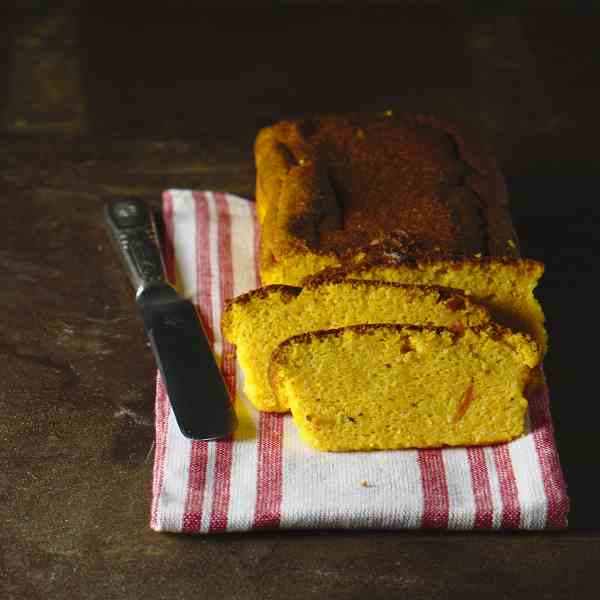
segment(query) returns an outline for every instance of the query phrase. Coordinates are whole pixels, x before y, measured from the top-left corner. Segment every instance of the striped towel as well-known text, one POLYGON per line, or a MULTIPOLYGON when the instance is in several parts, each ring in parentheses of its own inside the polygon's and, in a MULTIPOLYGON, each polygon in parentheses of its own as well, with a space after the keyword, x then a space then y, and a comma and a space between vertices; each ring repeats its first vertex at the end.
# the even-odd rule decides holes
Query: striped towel
POLYGON ((191 441, 180 434, 159 376, 156 397, 156 438, 151 525, 154 530, 193 533, 244 531, 266 528, 495 529, 536 529, 565 527, 569 505, 554 438, 546 388, 539 388, 530 399, 528 434, 510 443, 484 447, 377 452, 323 453, 309 448, 299 439, 290 415, 258 413, 243 395, 242 374, 236 365, 233 348, 221 338, 219 324, 224 300, 259 286, 254 203, 228 194, 171 190, 164 193, 163 204, 166 238, 165 256, 169 275, 181 291, 196 302, 217 354, 222 357, 222 370, 235 399, 240 426, 231 438, 214 442, 191 441))

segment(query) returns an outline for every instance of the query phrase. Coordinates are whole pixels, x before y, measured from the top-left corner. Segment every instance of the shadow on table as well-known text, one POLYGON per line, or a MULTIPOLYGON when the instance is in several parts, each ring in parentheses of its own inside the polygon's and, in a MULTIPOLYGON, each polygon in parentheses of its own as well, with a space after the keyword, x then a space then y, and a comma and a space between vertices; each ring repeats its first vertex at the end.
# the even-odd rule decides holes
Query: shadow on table
POLYGON ((600 516, 594 491, 599 462, 600 451, 596 442, 600 412, 595 383, 598 355, 596 344, 598 328, 595 312, 598 302, 596 294, 598 273, 600 204, 597 199, 600 186, 600 171, 591 163, 579 162, 549 163, 538 164, 508 181, 511 206, 524 255, 545 262, 546 270, 536 294, 543 304, 550 338, 550 350, 544 363, 549 383, 552 412, 561 459, 571 500, 570 528, 585 529, 600 529, 600 516))

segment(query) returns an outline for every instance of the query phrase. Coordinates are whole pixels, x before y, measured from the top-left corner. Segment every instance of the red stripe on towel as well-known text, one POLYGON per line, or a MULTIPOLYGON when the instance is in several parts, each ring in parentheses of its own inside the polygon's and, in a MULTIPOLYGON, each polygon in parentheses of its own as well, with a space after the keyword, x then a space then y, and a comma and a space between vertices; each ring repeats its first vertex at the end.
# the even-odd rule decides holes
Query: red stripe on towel
POLYGON ((253 528, 275 528, 280 526, 282 499, 282 466, 283 432, 283 414, 260 412, 259 429, 257 483, 256 507, 253 528))
POLYGON ((423 491, 423 512, 421 522, 421 528, 447 528, 449 516, 449 503, 448 490, 442 451, 437 449, 419 450, 418 457, 421 474, 421 480, 423 491))
MULTIPOLYGON (((214 483, 212 509, 209 528, 209 532, 219 532, 227 529, 230 494, 233 447, 233 436, 229 435, 226 439, 216 441, 216 451, 214 471, 214 483)), ((218 243, 221 301, 222 304, 233 296, 233 273, 231 240, 231 217, 227 200, 224 194, 216 192, 213 196, 217 208, 219 236, 218 243)), ((223 340, 221 366, 222 373, 233 400, 235 397, 236 370, 232 344, 223 340)))
MULTIPOLYGON (((261 412, 259 419, 259 428, 257 478, 257 490, 255 514, 253 528, 276 528, 280 526, 283 495, 283 423, 284 415, 279 413, 269 413, 261 412)), ((259 260, 260 252, 259 227, 256 213, 255 204, 252 209, 255 245, 254 260, 257 286, 260 286, 260 275, 259 260)))
POLYGON ((531 388, 528 395, 531 425, 536 451, 540 465, 545 492, 547 499, 547 507, 546 526, 550 528, 564 528, 568 524, 566 519, 569 509, 569 502, 557 450, 555 446, 553 426, 550 413, 548 389, 546 383, 540 384, 538 383, 531 388))
MULTIPOLYGON (((209 233, 209 215, 207 201, 203 193, 194 193, 196 233, 195 245, 196 257, 196 302, 199 308, 199 313, 211 344, 213 343, 212 301, 212 288, 211 265, 209 233)), ((202 521, 204 493, 206 484, 208 451, 207 443, 200 441, 191 441, 187 491, 183 521, 183 533, 199 533, 202 521)))
MULTIPOLYGON (((167 447, 166 443, 169 411, 169 406, 161 376, 157 372, 157 385, 155 451, 153 482, 153 500, 151 510, 151 527, 157 530, 160 526, 158 516, 158 506, 164 479, 164 470, 167 447)), ((170 193, 166 192, 163 195, 162 211, 164 226, 164 233, 163 254, 167 277, 171 282, 175 283, 175 265, 173 241, 174 240, 172 199, 170 193)))
MULTIPOLYGON (((210 250, 209 228, 210 216, 207 198, 205 194, 200 192, 194 192, 196 225, 196 290, 196 304, 211 346, 214 345, 213 300, 212 295, 213 283, 210 250)), ((218 230, 216 236, 220 236, 218 230)))
POLYGON ((163 253, 167 277, 171 283, 175 283, 176 278, 175 267, 174 242, 173 207, 173 201, 170 193, 165 192, 163 196, 163 212, 164 230, 163 253))
POLYGON ((516 480, 513 469, 509 449, 507 443, 502 443, 493 447, 494 458, 499 484, 502 503, 502 513, 501 528, 506 529, 513 529, 520 527, 521 509, 519 501, 516 480))
POLYGON ((493 527, 493 507, 490 484, 483 448, 468 447, 467 452, 471 475, 472 488, 475 504, 475 516, 473 525, 475 529, 489 529, 493 527))

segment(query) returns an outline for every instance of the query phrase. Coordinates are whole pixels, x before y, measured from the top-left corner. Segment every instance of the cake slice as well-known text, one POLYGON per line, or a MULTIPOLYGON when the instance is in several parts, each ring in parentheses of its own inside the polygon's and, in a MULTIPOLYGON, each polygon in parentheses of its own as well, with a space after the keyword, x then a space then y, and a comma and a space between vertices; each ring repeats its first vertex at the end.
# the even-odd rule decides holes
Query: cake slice
POLYGON ((540 353, 536 343, 528 336, 489 323, 459 332, 428 326, 410 326, 373 324, 308 333, 287 339, 273 353, 270 366, 270 378, 274 391, 282 403, 289 404, 296 425, 307 443, 320 450, 339 451, 414 448, 486 444, 509 440, 523 434, 527 402, 524 391, 532 370, 540 362, 540 353))
POLYGON ((538 343, 544 353, 547 348, 547 333, 545 328, 543 311, 533 292, 544 270, 543 264, 535 260, 506 258, 443 259, 439 260, 417 259, 396 250, 375 246, 346 256, 343 266, 326 269, 305 281, 313 281, 339 279, 360 279, 398 282, 407 284, 438 285, 464 290, 476 301, 488 309, 494 321, 512 329, 530 334, 538 343))
POLYGON ((302 288, 278 285, 266 286, 237 297, 227 303, 222 320, 222 329, 225 338, 236 346, 238 360, 245 375, 245 393, 256 408, 263 411, 286 412, 290 410, 285 397, 273 395, 268 377, 268 367, 272 351, 287 338, 305 332, 368 323, 407 323, 441 325, 459 330, 489 321, 489 315, 485 309, 474 302, 464 293, 444 287, 407 285, 388 282, 341 280, 329 281, 324 279, 302 288))

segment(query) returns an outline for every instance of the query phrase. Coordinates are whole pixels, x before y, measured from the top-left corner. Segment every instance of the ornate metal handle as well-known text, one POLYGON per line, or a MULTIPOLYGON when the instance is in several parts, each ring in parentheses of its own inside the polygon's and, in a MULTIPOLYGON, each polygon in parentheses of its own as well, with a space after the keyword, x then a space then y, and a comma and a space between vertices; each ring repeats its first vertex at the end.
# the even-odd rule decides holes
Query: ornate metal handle
POLYGON ((111 233, 113 241, 123 261, 130 279, 136 291, 136 297, 145 289, 154 285, 167 283, 164 266, 157 235, 156 228, 152 214, 145 202, 139 199, 124 198, 110 201, 105 208, 105 217, 111 233))

